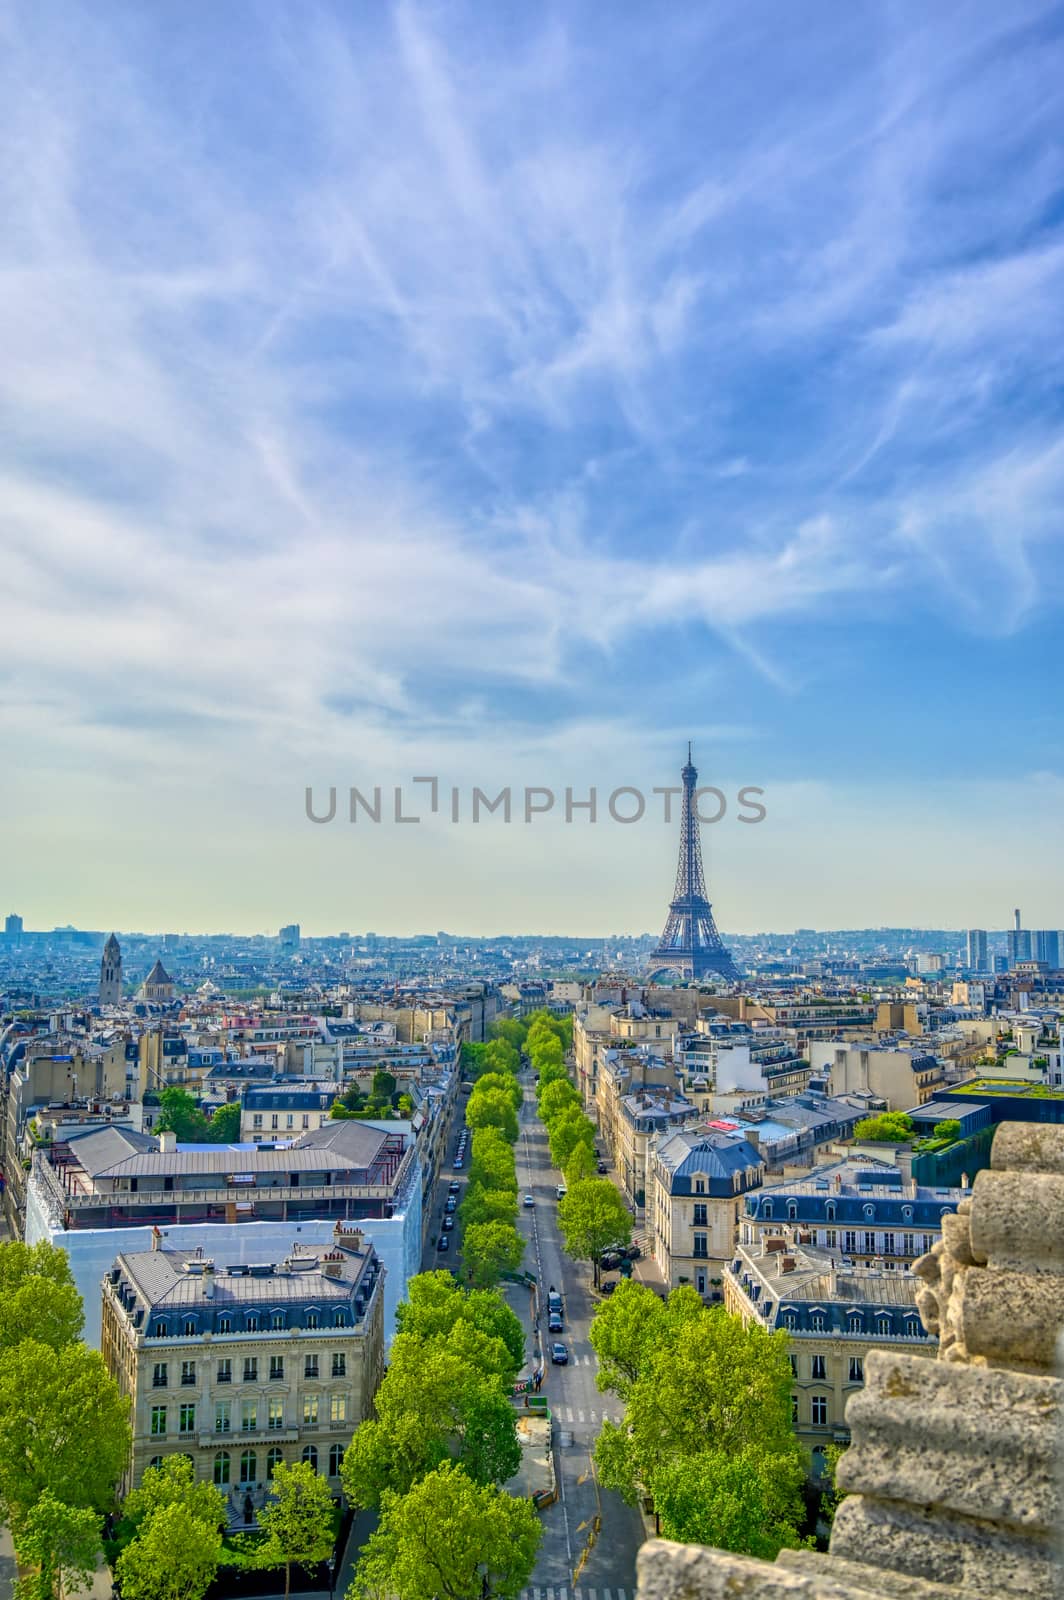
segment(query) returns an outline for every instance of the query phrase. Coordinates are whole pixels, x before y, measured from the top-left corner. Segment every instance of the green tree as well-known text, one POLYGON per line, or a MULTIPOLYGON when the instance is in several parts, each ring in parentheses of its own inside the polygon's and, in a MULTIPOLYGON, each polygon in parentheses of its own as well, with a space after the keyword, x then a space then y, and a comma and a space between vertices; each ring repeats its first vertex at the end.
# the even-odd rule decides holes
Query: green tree
POLYGON ((491 1127, 501 1132, 511 1145, 516 1142, 518 1135, 518 1124, 517 1115, 512 1099, 505 1091, 488 1089, 482 1093, 474 1092, 467 1103, 465 1118, 467 1125, 474 1130, 491 1127))
POLYGON ((55 1350, 33 1339, 26 1339, 0 1355, 0 1511, 13 1530, 19 1530, 29 1510, 46 1490, 68 1507, 107 1510, 112 1503, 115 1484, 125 1467, 129 1450, 128 1400, 120 1394, 99 1353, 78 1342, 55 1350))
POLYGON ((886 1142, 901 1143, 910 1140, 913 1135, 913 1121, 905 1112, 885 1112, 876 1116, 865 1118, 857 1122, 854 1129, 854 1138, 870 1142, 886 1142))
POLYGON ((700 1541, 710 1537, 723 1547, 771 1557, 782 1545, 798 1543, 797 1526, 805 1513, 800 1491, 804 1476, 803 1457, 790 1423, 791 1374, 786 1334, 743 1323, 719 1307, 706 1309, 692 1288, 674 1290, 664 1305, 644 1286, 628 1283, 597 1311, 589 1337, 599 1359, 598 1386, 616 1392, 626 1404, 623 1424, 604 1423, 594 1452, 601 1482, 633 1503, 640 1491, 650 1491, 671 1537, 700 1541))
POLYGON ((397 1080, 393 1074, 385 1069, 379 1068, 373 1074, 370 1097, 376 1104, 392 1104, 397 1092, 397 1080))
POLYGON ((583 1143, 593 1147, 595 1134, 594 1126, 578 1106, 571 1106, 556 1115, 549 1126, 549 1144, 551 1160, 556 1167, 564 1168, 570 1155, 577 1144, 583 1143))
POLYGON ((382 1502, 380 1523, 365 1547, 354 1576, 351 1594, 369 1600, 388 1600, 397 1595, 404 1600, 515 1600, 531 1576, 543 1529, 529 1500, 517 1499, 494 1487, 474 1485, 455 1465, 443 1463, 404 1496, 387 1492, 382 1502))
POLYGON ((408 1118, 413 1115, 414 1107, 414 1103, 412 1098, 408 1093, 403 1093, 398 1096, 397 1108, 404 1117, 408 1118))
POLYGON ((343 1459, 342 1478, 348 1498, 361 1507, 377 1506, 386 1489, 402 1494, 449 1457, 457 1462, 476 1483, 500 1483, 514 1475, 520 1463, 515 1414, 499 1366, 511 1360, 501 1341, 470 1326, 455 1325, 448 1336, 425 1341, 403 1332, 393 1340, 388 1370, 375 1398, 377 1417, 360 1424, 343 1459))
POLYGON ((146 1468, 139 1485, 127 1495, 122 1507, 123 1519, 137 1531, 162 1509, 175 1504, 183 1505, 196 1520, 213 1527, 224 1528, 227 1516, 225 1495, 211 1483, 196 1479, 193 1464, 186 1455, 180 1454, 166 1457, 160 1466, 146 1468))
POLYGON ((671 1459, 654 1473, 654 1500, 662 1537, 747 1554, 773 1561, 781 1548, 795 1548, 802 1544, 795 1525, 804 1513, 801 1491, 804 1478, 803 1462, 795 1449, 776 1457, 753 1445, 732 1451, 710 1448, 692 1457, 671 1459))
POLYGON ((155 1132, 170 1131, 175 1133, 179 1142, 204 1142, 208 1136, 208 1121, 191 1094, 179 1085, 170 1085, 162 1091, 160 1098, 161 1112, 155 1123, 155 1132))
POLYGON ((598 1258, 607 1247, 616 1243, 626 1244, 631 1240, 632 1219, 618 1192, 608 1179, 588 1177, 573 1185, 558 1205, 558 1220, 567 1253, 576 1260, 592 1261, 596 1285, 598 1280, 598 1258))
POLYGON ((115 1569, 123 1600, 200 1600, 216 1574, 222 1551, 222 1535, 218 1529, 197 1519, 184 1504, 174 1503, 161 1508, 144 1525, 141 1532, 119 1555, 115 1569))
POLYGON ((480 1184, 489 1189, 512 1189, 515 1194, 517 1190, 516 1166, 513 1149, 499 1130, 493 1127, 478 1130, 473 1134, 470 1169, 470 1184, 480 1184))
POLYGON ((473 1285, 482 1289, 495 1287, 504 1272, 515 1272, 519 1266, 524 1252, 524 1240, 512 1224, 498 1221, 474 1223, 466 1228, 463 1240, 463 1259, 473 1285))
POLYGON ((549 1127, 553 1118, 570 1107, 580 1109, 581 1103, 579 1094, 575 1087, 567 1078, 555 1080, 542 1089, 538 1099, 538 1111, 543 1123, 549 1127))
POLYGON ((483 1062, 485 1070, 516 1074, 520 1067, 521 1060, 520 1051, 505 1039, 494 1039, 486 1046, 483 1058, 483 1062))
POLYGON ((71 1595, 91 1587, 101 1546, 99 1513, 90 1509, 67 1506, 46 1489, 26 1514, 19 1527, 15 1542, 19 1565, 26 1570, 16 1586, 16 1600, 56 1600, 59 1595, 71 1595))
POLYGON ((959 1138, 961 1133, 961 1123, 959 1119, 947 1118, 938 1123, 936 1129, 936 1137, 948 1140, 955 1140, 959 1138))
POLYGON ((516 1078, 510 1072, 492 1071, 484 1074, 478 1081, 471 1097, 471 1101, 483 1094, 498 1089, 509 1096, 516 1112, 520 1107, 523 1099, 523 1092, 516 1078))
POLYGON ((457 1211, 465 1228, 478 1223, 494 1222, 514 1224, 517 1214, 516 1190, 508 1189, 488 1189, 479 1184, 472 1184, 467 1187, 466 1193, 457 1211))
POLYGON ((216 1109, 207 1126, 207 1137, 210 1142, 224 1144, 239 1142, 240 1135, 241 1107, 239 1101, 230 1101, 216 1109))
POLYGON ((425 1341, 450 1335, 458 1323, 468 1323, 480 1333, 500 1341, 510 1357, 492 1363, 508 1387, 524 1362, 525 1336, 520 1320, 499 1293, 479 1290, 467 1291, 460 1286, 449 1271, 439 1270, 416 1275, 407 1283, 407 1301, 399 1303, 396 1313, 397 1332, 425 1341))
POLYGON ((28 1335, 56 1350, 80 1338, 84 1320, 81 1299, 72 1279, 67 1252, 44 1241, 32 1246, 12 1240, 0 1245, 0 1352, 10 1349, 28 1335))
POLYGON ((566 1183, 570 1187, 582 1180, 596 1175, 597 1163, 593 1145, 585 1142, 579 1142, 573 1148, 569 1155, 563 1170, 566 1183))
POLYGON ((498 1039, 506 1042, 519 1053, 524 1047, 527 1032, 527 1028, 521 1021, 511 1018, 496 1019, 490 1026, 489 1031, 493 1040, 498 1039))
POLYGON ((335 1540, 332 1496, 327 1480, 319 1475, 307 1461, 289 1465, 282 1462, 276 1467, 271 1485, 274 1498, 268 1501, 258 1519, 267 1537, 258 1553, 260 1564, 265 1567, 285 1565, 285 1600, 290 1594, 291 1568, 293 1564, 313 1565, 326 1559, 332 1552, 335 1540))

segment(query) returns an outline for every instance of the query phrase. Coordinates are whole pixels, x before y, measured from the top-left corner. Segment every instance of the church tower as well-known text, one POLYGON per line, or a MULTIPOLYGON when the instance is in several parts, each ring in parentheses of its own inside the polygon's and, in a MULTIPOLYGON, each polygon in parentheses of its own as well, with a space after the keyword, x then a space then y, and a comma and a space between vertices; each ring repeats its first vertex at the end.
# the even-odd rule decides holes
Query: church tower
POLYGON ((113 932, 106 942, 102 956, 99 989, 99 1004, 104 1005, 117 1005, 121 1003, 122 995, 122 960, 120 947, 113 932))

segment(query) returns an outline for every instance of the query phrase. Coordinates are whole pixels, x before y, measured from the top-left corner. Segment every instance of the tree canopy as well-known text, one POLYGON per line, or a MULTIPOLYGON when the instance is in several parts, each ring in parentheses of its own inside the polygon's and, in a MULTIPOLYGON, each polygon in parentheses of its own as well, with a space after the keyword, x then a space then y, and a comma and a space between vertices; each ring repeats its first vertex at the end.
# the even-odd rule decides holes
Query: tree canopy
POLYGON ((0 1352, 10 1350, 29 1334, 37 1341, 56 1350, 79 1339, 84 1321, 81 1299, 72 1279, 67 1252, 44 1241, 32 1246, 16 1240, 0 1244, 0 1352))
POLYGON ((539 1114, 544 1123, 549 1125, 552 1119, 571 1106, 580 1109, 580 1096, 574 1085, 565 1077, 546 1084, 538 1098, 538 1108, 539 1114))
POLYGON ((93 1580, 101 1544, 100 1532, 101 1518, 95 1510, 65 1505, 46 1489, 26 1513, 15 1536, 16 1551, 20 1567, 27 1569, 16 1587, 16 1600, 53 1600, 58 1593, 68 1596, 89 1588, 93 1580))
POLYGON ((366 1545, 355 1572, 351 1594, 370 1600, 389 1600, 398 1594, 404 1600, 515 1600, 531 1575, 543 1530, 529 1500, 515 1498, 491 1486, 477 1485, 451 1463, 442 1463, 403 1497, 387 1491, 382 1499, 380 1524, 366 1545))
POLYGON ((192 1462, 183 1454, 166 1456, 160 1466, 146 1469, 137 1488, 130 1491, 123 1504, 123 1518, 137 1530, 163 1508, 178 1504, 185 1506, 193 1517, 213 1527, 224 1527, 226 1520, 226 1500, 222 1491, 210 1483, 196 1478, 192 1462))
POLYGON ((238 1142, 240 1137, 241 1107, 239 1101, 233 1100, 219 1107, 212 1116, 207 1127, 207 1137, 212 1143, 225 1144, 238 1142))
POLYGON ((285 1597, 290 1594, 292 1564, 314 1565, 326 1559, 332 1552, 335 1540, 332 1496, 328 1481, 317 1473, 310 1463, 301 1461, 295 1464, 278 1463, 271 1482, 272 1496, 260 1514, 259 1523, 267 1537, 257 1553, 261 1566, 283 1565, 285 1569, 285 1597))
POLYGON ((459 1322, 468 1323, 480 1333, 500 1341, 508 1353, 510 1362, 495 1358, 491 1364, 508 1386, 524 1361, 525 1338, 520 1319, 498 1294, 480 1290, 467 1291, 460 1286, 449 1271, 439 1270, 416 1275, 408 1282, 407 1299, 398 1306, 396 1314, 397 1332, 423 1341, 449 1336, 459 1322))
POLYGON ((472 1130, 491 1128, 498 1130, 511 1144, 517 1141, 518 1133, 517 1113, 511 1096, 503 1090, 489 1088, 481 1092, 475 1090, 466 1105, 465 1121, 472 1130))
POLYGON ((160 1093, 160 1113, 155 1122, 156 1132, 173 1131, 179 1142, 205 1142, 208 1138, 208 1122, 193 1096, 180 1085, 169 1085, 160 1093))
POLYGON ((515 1076, 509 1072, 492 1071, 484 1074, 477 1080, 474 1096, 479 1096, 492 1090, 499 1090, 509 1096, 516 1112, 520 1107, 524 1096, 521 1087, 515 1076))
POLYGON ((13 1529, 18 1528, 28 1512, 46 1491, 68 1507, 107 1510, 113 1501, 114 1488, 127 1462, 130 1440, 128 1400, 120 1394, 99 1353, 79 1343, 65 1345, 57 1350, 34 1339, 26 1339, 0 1354, 0 1510, 13 1529))
POLYGON ((913 1120, 904 1112, 888 1112, 862 1119, 856 1123, 854 1130, 854 1138, 871 1142, 884 1142, 901 1143, 910 1140, 913 1135, 913 1120))
POLYGON ((627 1243, 631 1240, 632 1218, 614 1185, 607 1178, 587 1177, 572 1185, 558 1206, 558 1220, 567 1253, 575 1259, 592 1261, 597 1278, 599 1255, 613 1243, 627 1243))
POLYGON ((495 1287, 504 1272, 515 1272, 520 1265, 524 1250, 524 1241, 512 1223, 501 1221, 475 1222, 466 1227, 462 1243, 463 1259, 473 1285, 482 1289, 495 1287))
POLYGON ((653 1494, 664 1536, 770 1557, 783 1546, 798 1544, 797 1526, 804 1512, 800 1491, 804 1476, 803 1456, 790 1424, 791 1374, 786 1333, 770 1333, 755 1322, 747 1326, 720 1307, 705 1308, 695 1290, 685 1286, 673 1291, 665 1304, 644 1285, 622 1281, 612 1298, 598 1309, 589 1335, 599 1361, 598 1386, 617 1393, 626 1405, 623 1424, 604 1422, 594 1454, 601 1482, 632 1502, 643 1489, 653 1494))
POLYGON ((215 1576, 222 1552, 222 1535, 220 1531, 195 1517, 185 1504, 176 1502, 162 1507, 148 1520, 139 1534, 119 1555, 115 1570, 124 1600, 199 1600, 215 1576))

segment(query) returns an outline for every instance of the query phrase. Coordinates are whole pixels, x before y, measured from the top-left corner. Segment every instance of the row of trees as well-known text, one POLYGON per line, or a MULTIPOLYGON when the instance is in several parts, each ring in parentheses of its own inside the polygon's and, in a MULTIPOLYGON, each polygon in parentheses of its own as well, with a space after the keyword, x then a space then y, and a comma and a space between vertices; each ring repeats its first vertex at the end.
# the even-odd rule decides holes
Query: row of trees
POLYGON ((517 1047, 502 1037, 472 1048, 478 1053, 471 1065, 476 1080, 464 1116, 472 1135, 469 1184, 460 1209, 463 1263, 471 1286, 482 1289, 493 1287, 504 1273, 517 1271, 523 1255, 524 1242, 516 1227, 517 1203, 516 1165, 513 1147, 518 1137, 518 1112, 523 1098, 516 1074, 521 1059, 517 1047))
POLYGON ((0 1516, 10 1529, 23 1576, 16 1589, 20 1600, 44 1600, 88 1586, 101 1548, 102 1515, 113 1507, 115 1487, 129 1456, 128 1403, 107 1371, 101 1355, 82 1342, 83 1310, 65 1252, 43 1243, 31 1247, 19 1242, 0 1244, 0 1516))
POLYGON ((604 1422, 594 1452, 600 1481, 634 1504, 640 1495, 651 1495, 663 1536, 773 1559, 781 1548, 802 1545, 804 1457, 791 1425, 791 1372, 786 1334, 743 1323, 720 1307, 706 1308, 694 1288, 677 1287, 665 1301, 643 1284, 622 1280, 612 1298, 598 1307, 589 1336, 598 1360, 597 1386, 620 1397, 625 1409, 623 1423, 604 1422))
POLYGON ((530 1502, 510 1496, 500 1487, 519 1469, 520 1450, 510 1392, 524 1359, 524 1335, 518 1318, 495 1290, 461 1288, 448 1271, 435 1271, 412 1278, 407 1301, 399 1307, 388 1369, 376 1398, 376 1417, 360 1425, 341 1465, 344 1489, 352 1504, 378 1510, 380 1520, 358 1563, 351 1593, 367 1597, 402 1595, 405 1600, 482 1600, 491 1595, 511 1600, 529 1580, 542 1531, 530 1502))

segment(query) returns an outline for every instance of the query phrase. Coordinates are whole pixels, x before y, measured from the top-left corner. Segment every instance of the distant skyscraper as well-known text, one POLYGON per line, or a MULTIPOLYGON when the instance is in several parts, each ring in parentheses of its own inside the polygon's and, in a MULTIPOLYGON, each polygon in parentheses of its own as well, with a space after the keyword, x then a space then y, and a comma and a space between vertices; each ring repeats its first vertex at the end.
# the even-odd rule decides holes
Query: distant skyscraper
POLYGON ((1029 960, 1033 958, 1031 931, 1021 928, 1021 911, 1017 907, 1014 911, 1014 927, 1009 931, 1008 941, 1009 967, 1015 967, 1019 962, 1029 960))
POLYGON ((279 942, 283 948, 298 949, 300 944, 301 929, 299 924, 290 924, 282 927, 279 931, 279 942))
POLYGON ((1045 963, 1052 969, 1057 970, 1060 966, 1060 936, 1057 930, 1039 930, 1033 935, 1034 943, 1034 958, 1045 963))
POLYGON ((24 926, 23 919, 19 914, 8 914, 5 920, 5 933, 8 938, 16 941, 21 938, 24 926))
POLYGON ((988 971, 988 942, 986 930, 976 929, 968 929, 967 935, 966 966, 970 971, 983 972, 988 971))
POLYGON ((99 987, 99 1004, 104 1005, 118 1005, 122 998, 122 959, 119 945, 113 931, 105 945, 101 962, 101 969, 99 987))
POLYGON ((698 772, 693 766, 689 744, 688 759, 681 772, 683 791, 679 860, 674 892, 666 925, 658 945, 651 955, 648 964, 651 971, 671 969, 686 977, 695 979, 714 974, 729 980, 739 979, 740 974, 730 954, 721 941, 707 896, 703 871, 695 796, 698 772))

